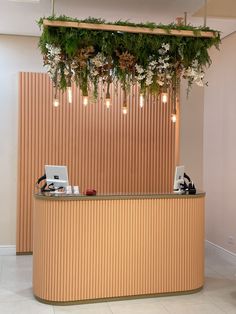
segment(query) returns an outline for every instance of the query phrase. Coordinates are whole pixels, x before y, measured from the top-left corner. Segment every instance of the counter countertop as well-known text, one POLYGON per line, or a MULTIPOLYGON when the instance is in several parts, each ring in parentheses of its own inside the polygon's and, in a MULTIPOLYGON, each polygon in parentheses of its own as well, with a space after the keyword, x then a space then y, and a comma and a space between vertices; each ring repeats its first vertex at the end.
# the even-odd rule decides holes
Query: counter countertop
POLYGON ((48 192, 44 193, 38 193, 34 194, 35 199, 48 200, 62 200, 67 201, 74 200, 78 201, 95 200, 118 200, 139 199, 156 199, 177 198, 196 198, 205 196, 205 192, 200 191, 195 194, 180 194, 172 193, 150 194, 109 194, 105 195, 87 196, 83 194, 79 194, 77 195, 73 194, 59 193, 52 193, 48 192))

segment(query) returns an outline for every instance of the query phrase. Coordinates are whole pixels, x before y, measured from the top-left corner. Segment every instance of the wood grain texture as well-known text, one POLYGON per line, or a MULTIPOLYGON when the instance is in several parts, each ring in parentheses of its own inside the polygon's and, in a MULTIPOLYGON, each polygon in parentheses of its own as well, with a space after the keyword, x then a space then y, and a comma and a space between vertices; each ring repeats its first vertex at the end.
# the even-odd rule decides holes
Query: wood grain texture
POLYGON ((62 302, 148 294, 187 291, 202 287, 204 282, 204 197, 192 198, 180 198, 121 200, 109 200, 67 201, 35 199, 34 216, 34 230, 33 281, 33 291, 36 296, 45 301, 62 302))
POLYGON ((72 185, 79 185, 81 193, 87 188, 96 188, 99 194, 140 193, 153 193, 170 192, 172 188, 177 147, 176 143, 175 125, 170 121, 172 103, 162 104, 159 96, 147 95, 144 108, 139 107, 139 88, 135 85, 128 96, 128 115, 122 115, 121 110, 123 103, 123 93, 120 87, 111 86, 112 107, 108 110, 105 105, 105 96, 101 85, 99 88, 103 99, 99 98, 97 103, 91 103, 86 107, 82 105, 82 97, 78 89, 72 85, 73 103, 68 104, 66 93, 59 95, 60 104, 58 108, 53 107, 53 88, 48 75, 36 73, 20 73, 19 144, 18 206, 17 221, 17 252, 27 252, 32 251, 32 197, 35 182, 44 172, 44 164, 67 165, 70 183, 72 185))
POLYGON ((47 26, 56 27, 68 27, 94 30, 111 31, 119 31, 123 32, 136 33, 156 35, 163 35, 167 36, 169 35, 189 37, 200 37, 213 38, 217 36, 219 32, 209 31, 203 31, 195 32, 191 30, 182 30, 172 29, 168 30, 157 28, 152 29, 143 27, 131 26, 116 25, 110 24, 104 24, 88 23, 68 21, 53 21, 44 19, 43 24, 46 28, 47 26))

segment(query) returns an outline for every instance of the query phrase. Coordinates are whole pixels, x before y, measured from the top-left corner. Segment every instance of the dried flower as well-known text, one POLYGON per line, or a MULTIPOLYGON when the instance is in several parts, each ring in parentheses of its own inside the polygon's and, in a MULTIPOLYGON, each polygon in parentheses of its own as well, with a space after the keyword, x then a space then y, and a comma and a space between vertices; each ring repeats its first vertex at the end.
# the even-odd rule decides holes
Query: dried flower
POLYGON ((87 62, 89 58, 93 53, 94 52, 94 48, 91 46, 88 47, 79 49, 77 52, 76 56, 74 58, 71 67, 74 69, 78 68, 82 69, 86 67, 87 66, 87 62))
POLYGON ((136 61, 134 56, 127 51, 125 52, 120 54, 117 52, 119 59, 119 66, 121 70, 126 71, 132 72, 135 66, 135 61, 136 61))

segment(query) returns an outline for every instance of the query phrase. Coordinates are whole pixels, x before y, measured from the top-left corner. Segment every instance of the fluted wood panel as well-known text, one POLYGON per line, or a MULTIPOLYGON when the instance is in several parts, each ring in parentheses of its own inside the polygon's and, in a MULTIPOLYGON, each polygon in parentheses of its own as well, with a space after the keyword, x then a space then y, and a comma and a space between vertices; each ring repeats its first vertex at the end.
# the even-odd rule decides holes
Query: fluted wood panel
POLYGON ((204 256, 204 197, 190 198, 180 198, 157 199, 65 201, 35 200, 34 219, 33 291, 36 296, 44 300, 53 301, 71 301, 102 298, 185 291, 196 289, 203 286, 204 256))
MULTIPOLYGON (((146 104, 142 110, 139 106, 139 94, 137 86, 133 87, 128 98, 129 114, 124 116, 121 112, 123 101, 122 88, 113 86, 111 91, 112 105, 108 111, 100 97, 97 103, 90 103, 86 108, 82 104, 82 97, 77 88, 73 85, 73 104, 68 104, 66 93, 59 95, 61 105, 57 108, 53 107, 53 89, 50 79, 46 74, 32 73, 20 73, 19 144, 18 208, 17 237, 17 252, 23 252, 32 251, 32 196, 35 180, 43 174, 45 164, 68 165, 70 185, 79 185, 82 192, 87 188, 96 188, 100 194, 113 193, 154 193, 167 192, 172 190, 173 175, 175 163, 175 127, 170 119, 172 104, 162 104, 157 96, 147 95, 146 104)), ((102 85, 99 89, 102 93, 102 85)))

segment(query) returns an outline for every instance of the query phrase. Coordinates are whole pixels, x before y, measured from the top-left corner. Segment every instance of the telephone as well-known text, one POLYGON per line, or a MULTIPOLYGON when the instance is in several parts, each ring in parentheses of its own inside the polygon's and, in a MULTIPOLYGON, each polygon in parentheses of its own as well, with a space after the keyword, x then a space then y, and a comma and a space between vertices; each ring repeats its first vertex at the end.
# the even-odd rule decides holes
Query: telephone
POLYGON ((181 185, 184 192, 190 194, 196 194, 196 188, 193 182, 190 178, 185 172, 184 175, 184 183, 182 184, 181 185))
POLYGON ((63 187, 59 187, 55 188, 53 183, 47 184, 47 182, 44 182, 42 186, 38 185, 43 181, 46 181, 46 174, 43 175, 37 180, 35 185, 37 189, 39 189, 41 193, 48 192, 52 192, 59 191, 64 188, 63 187))

